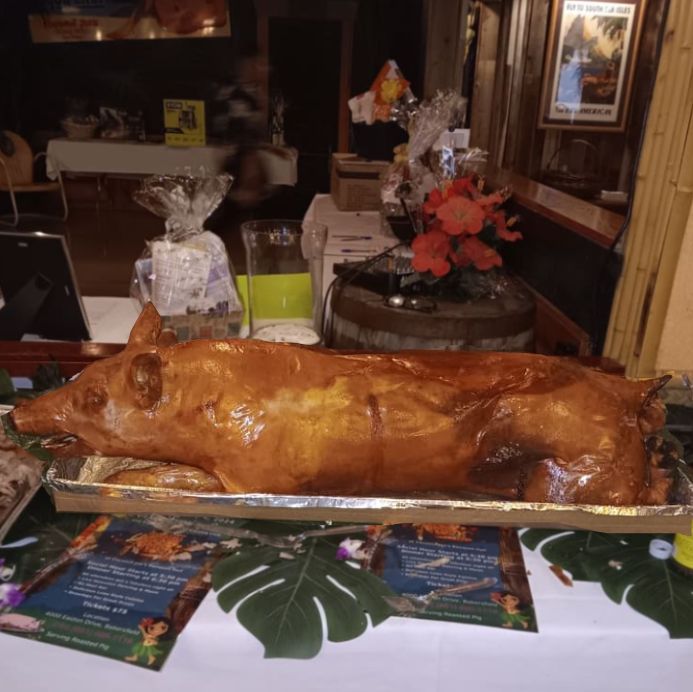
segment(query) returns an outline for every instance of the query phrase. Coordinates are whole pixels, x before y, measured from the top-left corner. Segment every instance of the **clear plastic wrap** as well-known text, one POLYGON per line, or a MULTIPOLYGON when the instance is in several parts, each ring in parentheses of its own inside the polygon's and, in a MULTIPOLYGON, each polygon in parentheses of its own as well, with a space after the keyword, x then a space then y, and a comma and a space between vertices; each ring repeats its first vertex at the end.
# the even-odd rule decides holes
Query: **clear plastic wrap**
POLYGON ((433 149, 443 133, 463 119, 467 100, 452 90, 437 92, 434 97, 419 104, 410 104, 393 112, 392 117, 408 130, 409 141, 397 155, 394 162, 385 174, 381 197, 386 217, 401 214, 403 201, 412 210, 422 205, 426 195, 444 179, 451 179, 470 171, 469 160, 485 160, 485 153, 478 149, 462 151, 456 151, 448 147, 433 149))
POLYGON ((222 202, 233 180, 230 175, 222 174, 215 176, 200 177, 186 176, 153 176, 144 180, 141 188, 132 195, 136 201, 153 213, 165 219, 166 234, 148 242, 145 250, 136 262, 131 283, 131 295, 142 305, 152 301, 162 316, 165 326, 173 329, 180 340, 204 337, 222 338, 239 335, 244 310, 236 288, 234 273, 223 242, 217 235, 204 229, 204 222, 222 202))
POLYGON ((410 163, 417 161, 431 149, 444 131, 462 118, 466 105, 466 99, 454 91, 439 91, 433 98, 420 104, 418 108, 412 112, 408 127, 409 134, 408 155, 410 163))
POLYGON ((478 148, 474 148, 462 150, 456 150, 446 147, 430 151, 426 161, 438 181, 451 180, 472 175, 484 176, 488 159, 488 152, 478 148))

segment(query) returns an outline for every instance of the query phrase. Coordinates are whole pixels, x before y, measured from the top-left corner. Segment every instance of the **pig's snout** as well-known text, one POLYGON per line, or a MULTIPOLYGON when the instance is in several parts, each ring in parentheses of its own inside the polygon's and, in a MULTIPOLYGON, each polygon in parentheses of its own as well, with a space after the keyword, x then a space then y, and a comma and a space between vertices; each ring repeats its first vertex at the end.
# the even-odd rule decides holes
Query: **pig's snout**
POLYGON ((41 435, 50 435, 64 432, 62 425, 66 410, 69 406, 69 394, 65 391, 69 387, 64 387, 53 392, 47 393, 33 400, 22 402, 9 413, 10 419, 18 433, 41 435))

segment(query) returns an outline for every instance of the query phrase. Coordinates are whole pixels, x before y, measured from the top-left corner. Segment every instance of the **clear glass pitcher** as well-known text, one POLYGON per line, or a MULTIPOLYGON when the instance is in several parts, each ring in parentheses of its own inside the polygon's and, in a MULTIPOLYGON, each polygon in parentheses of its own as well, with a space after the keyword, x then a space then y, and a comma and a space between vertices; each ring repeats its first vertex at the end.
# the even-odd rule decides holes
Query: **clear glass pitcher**
POLYGON ((283 220, 259 220, 242 223, 241 229, 247 260, 248 294, 248 307, 251 338, 277 342, 290 342, 311 345, 321 342, 323 253, 327 237, 327 226, 316 222, 283 220))

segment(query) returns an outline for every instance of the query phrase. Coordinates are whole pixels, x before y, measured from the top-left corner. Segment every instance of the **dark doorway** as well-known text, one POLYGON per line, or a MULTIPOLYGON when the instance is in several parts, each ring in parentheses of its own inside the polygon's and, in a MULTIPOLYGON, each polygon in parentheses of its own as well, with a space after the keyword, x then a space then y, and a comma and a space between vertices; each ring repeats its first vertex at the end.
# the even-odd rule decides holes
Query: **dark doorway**
POLYGON ((272 69, 269 82, 270 93, 281 92, 287 104, 285 119, 285 138, 288 144, 299 149, 298 176, 300 186, 323 192, 329 191, 329 164, 331 153, 337 150, 341 37, 341 26, 339 21, 305 19, 301 18, 269 18, 269 56, 272 69))

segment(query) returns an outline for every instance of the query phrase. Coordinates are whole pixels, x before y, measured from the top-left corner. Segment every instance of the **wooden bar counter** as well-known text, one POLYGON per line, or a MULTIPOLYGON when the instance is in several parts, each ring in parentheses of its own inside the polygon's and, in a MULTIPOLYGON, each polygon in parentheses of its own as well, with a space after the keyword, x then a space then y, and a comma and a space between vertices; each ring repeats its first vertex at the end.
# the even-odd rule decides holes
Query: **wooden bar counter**
POLYGON ((610 248, 618 235, 625 221, 625 217, 586 201, 505 169, 493 167, 488 169, 486 176, 489 183, 493 188, 511 187, 514 201, 520 206, 537 213, 543 217, 605 248, 610 248))

